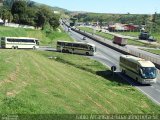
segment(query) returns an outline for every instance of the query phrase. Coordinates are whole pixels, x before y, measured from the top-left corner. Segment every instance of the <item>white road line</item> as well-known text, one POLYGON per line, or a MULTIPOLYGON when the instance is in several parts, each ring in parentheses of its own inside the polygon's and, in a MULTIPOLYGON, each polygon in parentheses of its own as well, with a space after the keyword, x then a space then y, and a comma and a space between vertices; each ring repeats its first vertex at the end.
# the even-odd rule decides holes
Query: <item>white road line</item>
MULTIPOLYGON (((159 102, 156 100, 151 96, 142 90, 138 87, 135 86, 139 91, 143 93, 153 101, 159 105, 160 105, 160 102, 159 102)), ((132 85, 134 83, 132 83, 124 77, 123 76, 119 74, 120 78, 121 77, 126 81, 132 85)), ((152 86, 151 86, 151 87, 155 88, 152 86)))
POLYGON ((151 86, 151 87, 160 93, 160 90, 155 87, 156 86, 151 86))
POLYGON ((154 89, 157 90, 159 93, 160 91, 159 89, 154 89))
MULTIPOLYGON (((147 93, 141 89, 139 87, 135 86, 137 89, 138 90, 144 94, 153 101, 159 105, 160 105, 160 102, 159 102, 147 93)), ((126 81, 132 85, 134 85, 134 83, 133 83, 125 78, 125 77, 119 74, 117 74, 121 77, 126 81)), ((150 86, 154 89, 160 91, 160 90, 157 89, 152 86, 150 86)), ((100 53, 104 56, 105 56, 103 53, 100 53)), ((104 63, 107 67, 108 65, 104 63)), ((110 61, 109 58, 108 60, 110 61)), ((105 58, 106 58, 107 57, 105 57, 105 58)), ((102 63, 102 62, 101 61, 101 63, 102 63)))
POLYGON ((151 96, 142 90, 140 88, 136 87, 137 89, 146 95, 146 96, 159 105, 160 105, 160 102, 159 102, 156 100, 151 96))

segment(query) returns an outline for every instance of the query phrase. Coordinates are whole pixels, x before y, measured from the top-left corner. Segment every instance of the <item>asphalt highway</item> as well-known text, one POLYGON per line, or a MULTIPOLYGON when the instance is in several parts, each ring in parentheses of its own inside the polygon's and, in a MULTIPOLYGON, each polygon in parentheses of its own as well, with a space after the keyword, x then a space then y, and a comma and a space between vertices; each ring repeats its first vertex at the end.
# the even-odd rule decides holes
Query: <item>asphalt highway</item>
MULTIPOLYGON (((88 38, 85 39, 87 40, 83 40, 83 36, 73 31, 68 32, 68 33, 71 37, 77 41, 86 42, 90 43, 95 44, 97 50, 95 54, 96 55, 89 57, 96 60, 109 67, 114 66, 118 67, 117 68, 116 72, 121 78, 122 79, 126 81, 131 85, 135 87, 141 92, 144 94, 154 102, 159 105, 160 105, 160 74, 158 77, 157 83, 152 85, 142 85, 136 82, 132 79, 127 76, 121 74, 120 70, 119 69, 119 58, 122 53, 120 53, 103 45, 92 40, 88 38)), ((135 47, 133 47, 129 49, 138 49, 135 47)), ((66 29, 65 27, 64 29, 66 29)))

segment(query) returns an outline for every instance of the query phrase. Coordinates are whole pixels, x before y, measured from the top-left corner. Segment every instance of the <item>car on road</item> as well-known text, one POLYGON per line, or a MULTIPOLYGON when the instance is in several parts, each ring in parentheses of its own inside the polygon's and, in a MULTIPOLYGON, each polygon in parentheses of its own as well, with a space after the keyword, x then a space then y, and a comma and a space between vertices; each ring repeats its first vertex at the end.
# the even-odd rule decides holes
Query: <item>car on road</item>
POLYGON ((85 35, 82 39, 82 40, 86 40, 86 39, 85 35))

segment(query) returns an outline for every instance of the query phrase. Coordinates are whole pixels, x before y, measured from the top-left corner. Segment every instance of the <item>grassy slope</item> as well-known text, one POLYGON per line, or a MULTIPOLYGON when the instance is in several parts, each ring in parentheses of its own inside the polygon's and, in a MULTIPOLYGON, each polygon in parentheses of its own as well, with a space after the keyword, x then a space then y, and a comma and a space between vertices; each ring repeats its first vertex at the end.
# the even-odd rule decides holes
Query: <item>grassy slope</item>
POLYGON ((116 33, 128 36, 138 37, 140 33, 141 32, 116 32, 116 33))
MULTIPOLYGON (((66 113, 160 113, 160 108, 149 100, 147 98, 132 87, 127 84, 122 82, 120 78, 112 77, 111 72, 105 67, 101 64, 97 62, 81 56, 64 54, 58 53, 47 52, 16 50, 2 50, 1 48, 0 53, 0 96, 0 113, 66 113), (48 59, 48 56, 57 57, 57 59, 48 59)), ((71 40, 68 35, 64 33, 60 33, 56 32, 47 34, 38 30, 34 30, 14 28, 4 27, 0 27, 0 36, 21 36, 36 37, 40 39, 42 44, 46 45, 50 44, 54 45, 55 41, 63 39, 67 40, 71 40)))
POLYGON ((84 27, 77 27, 80 29, 87 32, 92 33, 93 33, 102 37, 109 39, 107 40, 112 40, 114 36, 106 33, 96 31, 95 33, 94 32, 92 28, 84 27))
POLYGON ((73 41, 68 35, 62 32, 54 31, 50 33, 48 33, 48 34, 43 31, 39 30, 26 29, 20 28, 16 28, 6 27, 0 26, 0 37, 5 36, 20 37, 29 37, 38 38, 40 41, 40 45, 49 45, 55 47, 55 44, 57 40, 63 40, 65 39, 67 41, 73 41))
POLYGON ((39 30, 26 29, 20 28, 16 28, 6 27, 0 26, 0 37, 5 36, 20 37, 32 37, 37 38, 41 40, 48 40, 48 38, 44 35, 46 34, 44 34, 39 30))
POLYGON ((56 53, 51 52, 15 50, 0 50, 0 69, 1 67, 0 75, 0 113, 44 113, 109 113, 160 113, 160 107, 154 104, 143 95, 137 91, 134 87, 121 82, 120 78, 113 78, 110 72, 101 64, 95 61, 91 60, 87 58, 76 55, 56 53), (49 56, 56 57, 56 59, 48 59, 49 56))
POLYGON ((154 50, 150 49, 143 49, 143 50, 156 54, 160 55, 160 50, 158 49, 156 50, 155 48, 154 50))

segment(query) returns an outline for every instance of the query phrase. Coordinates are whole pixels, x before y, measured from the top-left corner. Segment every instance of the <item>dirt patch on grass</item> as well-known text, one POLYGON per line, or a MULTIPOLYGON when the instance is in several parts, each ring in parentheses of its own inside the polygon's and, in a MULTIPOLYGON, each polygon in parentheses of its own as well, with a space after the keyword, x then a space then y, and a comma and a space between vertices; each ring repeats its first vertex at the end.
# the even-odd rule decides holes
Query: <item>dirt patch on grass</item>
POLYGON ((87 94, 87 96, 95 105, 96 103, 96 107, 97 106, 101 109, 106 113, 108 114, 109 112, 105 109, 107 108, 105 108, 100 104, 92 99, 92 97, 87 94))
POLYGON ((18 64, 17 63, 16 70, 12 72, 12 73, 8 75, 6 79, 1 82, 0 81, 0 86, 4 85, 3 84, 12 82, 16 80, 20 70, 19 67, 21 66, 18 64))

